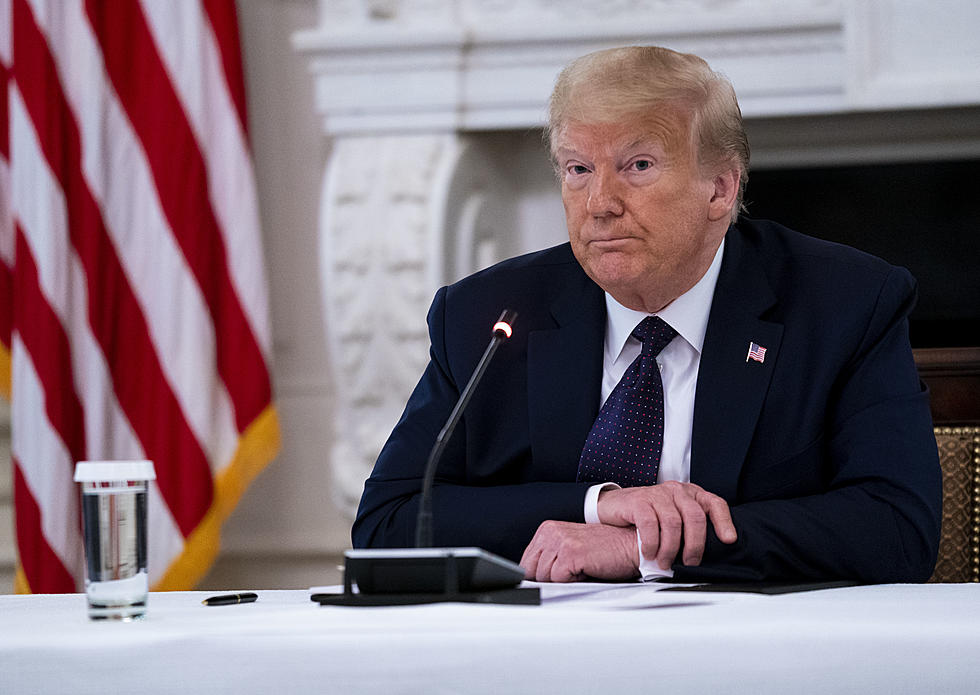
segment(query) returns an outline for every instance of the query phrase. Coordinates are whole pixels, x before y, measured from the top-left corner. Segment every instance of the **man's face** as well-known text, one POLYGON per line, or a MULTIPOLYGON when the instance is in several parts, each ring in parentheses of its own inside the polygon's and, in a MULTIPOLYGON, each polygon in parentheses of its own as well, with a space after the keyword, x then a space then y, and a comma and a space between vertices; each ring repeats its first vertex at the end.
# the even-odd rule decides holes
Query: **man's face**
POLYGON ((728 209, 722 199, 727 179, 702 172, 681 119, 645 117, 624 120, 613 124, 570 124, 562 130, 557 140, 556 158, 562 181, 562 196, 572 251, 588 275, 621 303, 637 310, 658 311, 692 287, 706 271, 728 227, 728 209))

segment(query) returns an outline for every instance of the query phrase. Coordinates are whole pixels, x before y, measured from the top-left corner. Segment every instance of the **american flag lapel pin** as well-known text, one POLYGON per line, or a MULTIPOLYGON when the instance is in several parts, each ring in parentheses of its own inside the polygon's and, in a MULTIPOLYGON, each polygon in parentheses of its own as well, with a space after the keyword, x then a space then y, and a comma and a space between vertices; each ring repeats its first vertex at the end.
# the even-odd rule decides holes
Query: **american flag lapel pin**
POLYGON ((763 364, 765 358, 766 348, 761 346, 754 342, 750 342, 746 359, 746 364, 749 360, 753 360, 763 364))

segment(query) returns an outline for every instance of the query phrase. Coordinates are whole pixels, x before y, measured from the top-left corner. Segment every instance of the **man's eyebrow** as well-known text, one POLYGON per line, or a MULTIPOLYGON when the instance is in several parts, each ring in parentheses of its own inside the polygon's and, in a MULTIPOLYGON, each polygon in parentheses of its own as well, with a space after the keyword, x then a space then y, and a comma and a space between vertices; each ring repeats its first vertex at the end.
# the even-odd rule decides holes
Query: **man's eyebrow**
MULTIPOLYGON (((643 135, 617 148, 623 150, 630 150, 642 148, 649 148, 658 150, 665 154, 668 148, 664 142, 658 137, 651 135, 643 135)), ((587 159, 586 155, 573 147, 566 145, 562 145, 557 148, 554 155, 556 161, 562 158, 574 158, 587 159)))

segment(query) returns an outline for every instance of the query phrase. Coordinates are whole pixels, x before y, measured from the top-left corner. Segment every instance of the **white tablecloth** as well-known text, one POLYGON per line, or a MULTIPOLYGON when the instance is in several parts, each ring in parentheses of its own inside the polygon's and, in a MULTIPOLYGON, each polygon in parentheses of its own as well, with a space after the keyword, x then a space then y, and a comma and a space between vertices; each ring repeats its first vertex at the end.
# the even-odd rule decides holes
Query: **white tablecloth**
POLYGON ((389 608, 320 607, 303 591, 260 591, 256 603, 219 607, 202 607, 203 592, 151 593, 147 619, 133 623, 90 622, 83 595, 0 596, 0 693, 263 693, 326 692, 349 693, 718 693, 889 693, 980 693, 980 584, 966 585, 887 585, 779 595, 662 592, 650 585, 576 588, 594 592, 571 596, 547 587, 542 607, 509 607, 454 604, 389 608))

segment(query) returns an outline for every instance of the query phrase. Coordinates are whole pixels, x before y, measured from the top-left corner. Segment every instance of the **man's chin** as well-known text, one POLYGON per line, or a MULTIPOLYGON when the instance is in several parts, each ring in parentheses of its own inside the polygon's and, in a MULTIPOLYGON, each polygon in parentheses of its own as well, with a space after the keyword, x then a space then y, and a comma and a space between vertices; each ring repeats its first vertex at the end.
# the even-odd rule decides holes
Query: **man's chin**
POLYGON ((637 265, 628 258, 619 259, 607 257, 611 254, 604 254, 602 259, 586 267, 586 273, 605 291, 615 296, 627 293, 634 292, 643 285, 642 278, 646 275, 637 265))

